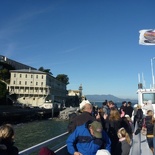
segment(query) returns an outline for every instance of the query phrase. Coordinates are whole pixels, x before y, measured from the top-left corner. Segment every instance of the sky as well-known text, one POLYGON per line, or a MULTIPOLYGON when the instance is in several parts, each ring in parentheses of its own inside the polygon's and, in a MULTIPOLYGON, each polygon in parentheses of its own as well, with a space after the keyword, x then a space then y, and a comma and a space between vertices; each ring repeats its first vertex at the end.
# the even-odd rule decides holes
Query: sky
MULTIPOLYGON (((51 71, 55 78, 59 74, 66 74, 69 78, 68 90, 78 90, 81 84, 83 88, 83 95, 106 95, 110 94, 122 98, 138 99, 137 98, 138 81, 143 82, 145 88, 149 88, 152 83, 151 59, 155 56, 155 46, 139 45, 139 31, 145 29, 155 29, 155 14, 154 10, 155 2, 154 0, 138 0, 134 1, 124 0, 45 0, 1 0, 0 5, 0 54, 14 60, 38 69, 42 67, 51 71)), ((155 63, 153 59, 153 72, 155 63)))

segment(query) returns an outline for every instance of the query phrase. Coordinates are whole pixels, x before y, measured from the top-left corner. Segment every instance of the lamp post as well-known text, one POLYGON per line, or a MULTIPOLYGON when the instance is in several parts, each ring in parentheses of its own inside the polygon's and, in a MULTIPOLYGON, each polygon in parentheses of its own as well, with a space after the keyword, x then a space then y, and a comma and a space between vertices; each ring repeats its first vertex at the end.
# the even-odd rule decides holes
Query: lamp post
POLYGON ((155 60, 155 58, 154 56, 151 60, 151 65, 152 77, 153 87, 154 89, 154 77, 153 64, 153 60, 155 60))

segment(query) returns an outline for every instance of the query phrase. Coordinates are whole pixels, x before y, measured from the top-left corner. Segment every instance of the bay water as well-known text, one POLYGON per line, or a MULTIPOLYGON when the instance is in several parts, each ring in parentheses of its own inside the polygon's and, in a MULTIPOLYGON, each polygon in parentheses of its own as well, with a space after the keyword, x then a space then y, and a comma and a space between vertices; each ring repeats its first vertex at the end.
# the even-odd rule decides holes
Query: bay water
POLYGON ((52 138, 67 131, 68 120, 62 120, 54 118, 54 119, 45 120, 39 121, 37 121, 26 123, 14 125, 15 133, 15 146, 17 146, 19 150, 20 151, 21 151, 28 148, 33 146, 44 141, 52 138))

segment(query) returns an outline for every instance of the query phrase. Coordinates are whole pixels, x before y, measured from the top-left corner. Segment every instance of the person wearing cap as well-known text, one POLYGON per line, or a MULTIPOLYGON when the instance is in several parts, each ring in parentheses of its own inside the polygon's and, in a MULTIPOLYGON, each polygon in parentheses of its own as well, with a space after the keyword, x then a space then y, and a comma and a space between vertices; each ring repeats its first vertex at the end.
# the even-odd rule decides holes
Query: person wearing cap
POLYGON ((67 143, 67 147, 68 151, 71 155, 96 155, 96 153, 99 149, 103 149, 103 148, 109 151, 110 151, 111 142, 108 136, 104 130, 103 131, 102 125, 100 122, 96 121, 88 121, 88 122, 80 126, 77 126, 75 130, 69 136, 66 142, 67 143))
POLYGON ((92 116, 92 112, 93 108, 91 103, 87 100, 83 100, 80 104, 80 111, 82 112, 81 114, 76 116, 75 118, 71 120, 68 126, 68 132, 70 132, 70 133, 74 131, 76 127, 82 125, 88 121, 90 120, 95 121, 96 119, 96 118, 92 116))

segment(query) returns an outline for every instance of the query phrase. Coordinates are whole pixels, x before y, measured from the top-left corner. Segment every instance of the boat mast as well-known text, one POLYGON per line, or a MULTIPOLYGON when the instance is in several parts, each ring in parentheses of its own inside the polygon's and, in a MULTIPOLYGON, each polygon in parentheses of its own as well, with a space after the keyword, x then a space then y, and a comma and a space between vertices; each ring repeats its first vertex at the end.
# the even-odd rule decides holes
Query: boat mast
POLYGON ((151 65, 152 77, 152 84, 153 84, 152 88, 154 88, 154 78, 153 65, 153 60, 155 60, 155 58, 154 56, 151 60, 151 65))

